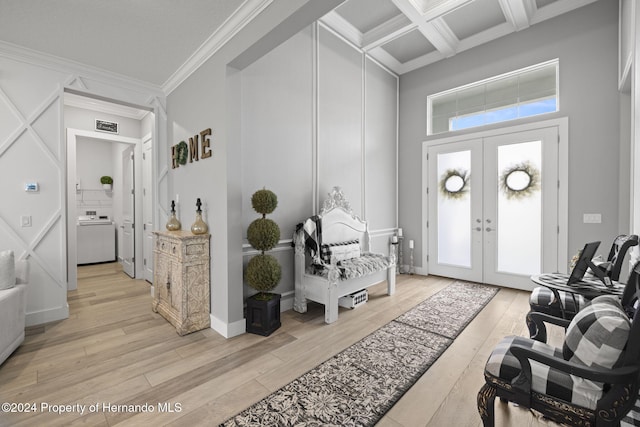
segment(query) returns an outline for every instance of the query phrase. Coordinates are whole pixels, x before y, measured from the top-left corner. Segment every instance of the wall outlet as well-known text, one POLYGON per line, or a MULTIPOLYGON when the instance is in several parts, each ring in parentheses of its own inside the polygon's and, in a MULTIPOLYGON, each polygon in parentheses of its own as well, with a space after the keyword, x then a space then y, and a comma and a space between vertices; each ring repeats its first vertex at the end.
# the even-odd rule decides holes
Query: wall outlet
POLYGON ((585 214, 587 213, 583 214, 583 223, 601 223, 601 214, 594 214, 596 213, 589 214, 585 214))
POLYGON ((32 219, 30 215, 24 215, 22 216, 21 217, 21 227, 31 227, 32 225, 32 219))

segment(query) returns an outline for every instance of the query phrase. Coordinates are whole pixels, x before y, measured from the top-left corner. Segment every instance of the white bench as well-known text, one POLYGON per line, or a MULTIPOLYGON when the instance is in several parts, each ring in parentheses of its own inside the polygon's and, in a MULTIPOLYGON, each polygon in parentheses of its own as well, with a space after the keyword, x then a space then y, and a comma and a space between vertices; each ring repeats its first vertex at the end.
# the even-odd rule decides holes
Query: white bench
POLYGON ((321 235, 317 250, 321 252, 321 245, 332 245, 358 241, 360 246, 360 258, 339 262, 333 256, 331 261, 322 263, 316 258, 316 266, 309 268, 313 262, 307 247, 309 237, 302 226, 294 234, 295 252, 295 285, 294 310, 300 313, 306 313, 308 299, 325 305, 325 323, 334 323, 338 318, 338 299, 387 280, 387 294, 392 295, 395 291, 395 256, 388 257, 378 254, 370 254, 370 239, 367 223, 352 213, 351 209, 339 188, 335 187, 324 204, 322 211, 315 220, 321 226, 321 235), (357 271, 345 272, 345 266, 358 264, 357 271))

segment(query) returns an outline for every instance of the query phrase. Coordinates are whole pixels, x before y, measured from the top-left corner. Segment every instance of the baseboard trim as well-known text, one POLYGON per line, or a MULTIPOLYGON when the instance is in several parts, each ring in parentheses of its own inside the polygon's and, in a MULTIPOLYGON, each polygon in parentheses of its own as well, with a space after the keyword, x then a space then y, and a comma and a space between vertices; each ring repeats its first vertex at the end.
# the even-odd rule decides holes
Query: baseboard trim
POLYGON ((288 311, 293 309, 293 305, 295 293, 294 291, 289 291, 282 294, 281 293, 280 308, 280 312, 288 311))
MULTIPOLYGON (((427 269, 423 269, 422 267, 415 267, 414 265, 414 274, 427 276, 429 274, 428 273, 427 269)), ((403 272, 399 274, 409 275, 409 273, 410 265, 404 264, 402 266, 402 270, 403 272)), ((398 268, 400 266, 397 266, 397 270, 398 268)))
POLYGON ((69 307, 66 301, 63 306, 52 309, 43 310, 34 312, 26 313, 25 318, 25 326, 33 326, 61 320, 69 318, 69 307))
POLYGON ((231 338, 240 335, 244 334, 246 331, 246 319, 243 318, 242 320, 230 323, 227 323, 222 321, 211 314, 210 313, 211 329, 212 329, 226 338, 231 338))

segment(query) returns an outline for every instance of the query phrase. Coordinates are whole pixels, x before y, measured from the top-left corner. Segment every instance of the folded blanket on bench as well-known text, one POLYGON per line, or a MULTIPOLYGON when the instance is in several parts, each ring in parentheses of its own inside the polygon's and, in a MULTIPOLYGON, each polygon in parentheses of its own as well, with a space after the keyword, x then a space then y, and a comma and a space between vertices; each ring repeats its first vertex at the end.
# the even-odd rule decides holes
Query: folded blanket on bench
MULTIPOLYGON (((305 220, 306 221, 302 223, 297 224, 295 233, 299 233, 301 229, 304 231, 305 250, 310 256, 314 263, 320 263, 320 245, 322 234, 322 230, 320 216, 315 215, 305 220)), ((292 245, 295 246, 295 234, 292 245)))
MULTIPOLYGON (((364 253, 359 257, 341 261, 336 264, 340 272, 340 278, 343 280, 348 279, 352 279, 365 276, 388 268, 390 264, 389 258, 381 254, 373 253, 364 253)), ((321 276, 327 278, 329 269, 326 264, 312 264, 307 268, 307 273, 321 276)))

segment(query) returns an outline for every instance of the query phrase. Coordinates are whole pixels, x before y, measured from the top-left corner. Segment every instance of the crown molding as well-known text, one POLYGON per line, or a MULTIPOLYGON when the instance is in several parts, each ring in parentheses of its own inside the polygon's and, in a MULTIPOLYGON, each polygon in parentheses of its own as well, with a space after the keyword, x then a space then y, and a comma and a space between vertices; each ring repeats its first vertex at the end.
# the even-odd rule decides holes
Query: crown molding
POLYGON ((104 101, 70 93, 65 93, 64 100, 64 105, 73 107, 105 113, 133 119, 136 120, 141 120, 151 111, 134 108, 127 106, 104 101))
POLYGON ((112 84, 138 92, 145 93, 153 93, 159 95, 163 95, 162 90, 159 86, 120 74, 111 72, 95 67, 53 55, 45 53, 0 40, 0 57, 4 57, 33 65, 44 67, 59 72, 72 74, 95 80, 103 83, 112 84))
POLYGON ((149 92, 161 96, 168 95, 257 16, 271 4, 274 0, 246 0, 189 58, 162 86, 156 85, 146 82, 67 59, 34 50, 0 40, 0 55, 16 60, 51 69, 55 71, 76 74, 103 82, 145 93, 149 92))
POLYGON ((240 31, 250 22, 271 4, 274 0, 246 0, 188 59, 187 61, 161 86, 166 96, 174 90, 240 31))

